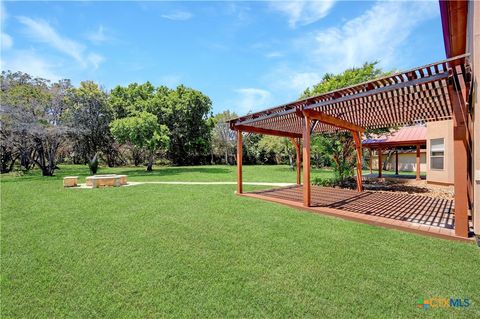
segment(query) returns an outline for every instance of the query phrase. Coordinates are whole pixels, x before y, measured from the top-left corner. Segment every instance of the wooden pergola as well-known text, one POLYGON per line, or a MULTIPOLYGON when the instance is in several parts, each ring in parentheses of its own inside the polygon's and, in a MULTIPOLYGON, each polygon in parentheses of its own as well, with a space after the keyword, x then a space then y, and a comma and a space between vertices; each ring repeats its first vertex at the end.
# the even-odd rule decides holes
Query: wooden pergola
POLYGON ((415 123, 454 119, 455 171, 455 235, 463 237, 468 237, 467 153, 471 151, 470 137, 465 126, 467 113, 468 99, 471 77, 467 54, 452 58, 356 85, 249 114, 229 121, 231 129, 237 131, 237 193, 242 194, 242 132, 256 133, 290 138, 296 149, 297 173, 297 184, 301 183, 301 165, 303 157, 303 206, 309 207, 311 203, 310 162, 310 140, 312 134, 339 131, 347 131, 351 133, 355 142, 357 163, 356 167, 357 191, 362 192, 362 135, 366 129, 408 125, 415 123), (303 148, 303 156, 299 150, 303 148))

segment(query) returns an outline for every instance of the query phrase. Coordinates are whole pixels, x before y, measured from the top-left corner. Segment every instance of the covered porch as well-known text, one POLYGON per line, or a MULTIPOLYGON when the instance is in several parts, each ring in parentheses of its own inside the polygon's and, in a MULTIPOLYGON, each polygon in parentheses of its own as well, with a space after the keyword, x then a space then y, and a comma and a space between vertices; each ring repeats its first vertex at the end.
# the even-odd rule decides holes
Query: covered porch
POLYGON ((237 194, 243 194, 242 170, 243 140, 242 132, 272 135, 290 138, 296 150, 297 186, 244 194, 246 196, 272 201, 307 210, 360 221, 368 221, 373 224, 453 238, 467 239, 470 235, 468 190, 469 170, 468 155, 471 150, 471 143, 466 127, 468 95, 470 91, 470 70, 468 64, 468 54, 449 59, 334 91, 290 103, 230 120, 230 129, 237 131, 237 194), (454 201, 432 199, 427 197, 404 194, 369 192, 363 190, 362 171, 362 157, 364 132, 368 129, 382 128, 445 120, 453 118, 455 137, 455 196, 454 201), (350 132, 355 143, 356 155, 356 190, 317 187, 310 184, 310 141, 312 135, 338 131, 350 132))

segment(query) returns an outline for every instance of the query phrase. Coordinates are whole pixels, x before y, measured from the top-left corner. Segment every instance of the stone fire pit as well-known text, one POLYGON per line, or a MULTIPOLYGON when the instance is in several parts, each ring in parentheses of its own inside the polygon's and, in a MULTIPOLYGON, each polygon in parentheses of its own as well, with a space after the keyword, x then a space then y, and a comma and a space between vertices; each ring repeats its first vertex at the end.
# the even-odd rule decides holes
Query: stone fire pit
POLYGON ((106 174, 104 175, 98 175, 90 176, 86 178, 86 186, 89 186, 93 188, 103 187, 107 187, 111 186, 116 187, 124 185, 128 184, 127 183, 127 175, 106 174))

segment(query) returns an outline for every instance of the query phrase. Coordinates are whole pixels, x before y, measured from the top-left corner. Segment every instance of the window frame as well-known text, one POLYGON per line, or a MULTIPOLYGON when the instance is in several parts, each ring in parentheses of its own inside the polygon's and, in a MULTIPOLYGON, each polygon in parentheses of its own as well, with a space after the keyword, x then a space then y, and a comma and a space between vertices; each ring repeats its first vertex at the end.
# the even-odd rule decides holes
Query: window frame
POLYGON ((445 138, 441 137, 442 138, 434 138, 430 139, 430 148, 429 152, 430 164, 430 170, 439 171, 444 171, 445 169, 445 138), (443 146, 441 150, 432 150, 432 147, 433 141, 439 141, 441 140, 442 141, 441 145, 443 146), (437 158, 442 158, 442 168, 437 168, 433 167, 433 163, 432 159, 436 159, 437 158), (441 152, 443 153, 440 155, 433 155, 433 153, 438 153, 441 152))

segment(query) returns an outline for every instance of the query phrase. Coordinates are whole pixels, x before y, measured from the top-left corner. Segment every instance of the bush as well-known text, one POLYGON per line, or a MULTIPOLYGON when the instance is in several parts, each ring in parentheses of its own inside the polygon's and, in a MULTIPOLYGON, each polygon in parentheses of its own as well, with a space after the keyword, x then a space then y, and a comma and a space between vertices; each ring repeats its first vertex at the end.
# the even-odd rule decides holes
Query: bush
POLYGON ((333 187, 338 185, 340 181, 339 179, 335 177, 323 178, 316 177, 312 182, 313 186, 314 185, 325 187, 333 187))
POLYGON ((356 180, 352 177, 348 177, 341 179, 337 176, 333 177, 325 178, 316 177, 312 182, 313 186, 314 185, 325 187, 334 187, 351 188, 355 188, 356 182, 356 180))

